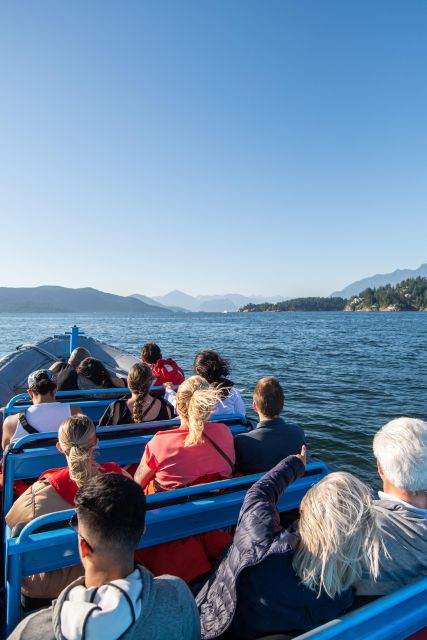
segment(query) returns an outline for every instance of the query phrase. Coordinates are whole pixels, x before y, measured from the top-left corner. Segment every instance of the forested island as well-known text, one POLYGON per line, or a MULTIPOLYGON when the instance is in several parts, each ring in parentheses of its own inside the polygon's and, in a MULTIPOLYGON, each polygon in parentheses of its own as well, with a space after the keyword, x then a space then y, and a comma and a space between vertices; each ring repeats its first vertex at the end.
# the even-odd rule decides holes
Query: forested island
POLYGON ((238 311, 247 312, 254 312, 271 311, 275 312, 290 311, 343 311, 347 301, 342 298, 312 297, 308 297, 306 298, 298 298, 281 302, 274 304, 269 303, 255 304, 247 304, 238 311))
POLYGON ((417 278, 404 280, 395 286, 387 285, 376 288, 367 288, 358 295, 347 299, 339 297, 316 297, 298 298, 273 304, 268 303, 260 304, 248 304, 238 310, 242 312, 258 312, 269 311, 273 312, 296 311, 427 311, 427 278, 417 277, 417 278))
POLYGON ((427 310, 427 278, 423 277, 418 277, 413 279, 408 279, 401 282, 394 286, 387 285, 373 289, 368 287, 358 295, 348 300, 345 310, 352 311, 414 311, 427 310))

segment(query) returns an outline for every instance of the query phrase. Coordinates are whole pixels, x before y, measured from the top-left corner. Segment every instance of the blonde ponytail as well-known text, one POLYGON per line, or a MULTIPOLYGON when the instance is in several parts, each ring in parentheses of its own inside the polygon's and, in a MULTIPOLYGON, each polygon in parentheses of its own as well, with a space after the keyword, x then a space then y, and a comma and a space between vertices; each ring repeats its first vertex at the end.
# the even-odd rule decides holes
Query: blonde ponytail
POLYGON ((83 414, 79 414, 66 419, 60 426, 58 433, 59 442, 63 451, 67 457, 70 477, 79 487, 86 483, 89 479, 98 474, 99 470, 99 466, 94 459, 94 451, 96 447, 96 430, 92 420, 83 414))
POLYGON ((214 409, 216 404, 221 399, 221 391, 211 387, 207 381, 200 376, 192 376, 183 382, 179 387, 176 398, 176 408, 180 417, 188 421, 188 434, 185 440, 184 446, 191 446, 202 442, 204 427, 214 409))

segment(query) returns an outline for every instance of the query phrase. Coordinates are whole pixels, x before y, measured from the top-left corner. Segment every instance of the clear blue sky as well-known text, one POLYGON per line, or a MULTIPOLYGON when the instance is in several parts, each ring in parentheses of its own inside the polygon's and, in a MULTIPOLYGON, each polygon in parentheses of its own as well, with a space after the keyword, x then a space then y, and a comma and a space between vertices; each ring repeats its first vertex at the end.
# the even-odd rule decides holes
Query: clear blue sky
POLYGON ((176 287, 192 294, 235 292, 289 295, 326 295, 361 277, 398 268, 414 268, 427 261, 427 0, 151 0, 2 1, 0 11, 0 128, 1 284, 7 286, 65 285, 75 287, 88 286, 123 294, 161 294, 176 287))

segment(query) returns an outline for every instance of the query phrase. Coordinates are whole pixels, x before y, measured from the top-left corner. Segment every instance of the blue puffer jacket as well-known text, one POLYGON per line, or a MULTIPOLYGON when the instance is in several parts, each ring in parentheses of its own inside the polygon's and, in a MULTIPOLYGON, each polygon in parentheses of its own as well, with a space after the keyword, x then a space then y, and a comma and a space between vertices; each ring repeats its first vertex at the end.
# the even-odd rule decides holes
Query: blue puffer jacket
POLYGON ((239 574, 246 568, 257 564, 273 553, 292 554, 298 542, 298 534, 294 526, 284 530, 280 523, 280 515, 275 504, 289 484, 304 474, 304 466, 300 458, 289 456, 253 485, 248 491, 241 510, 235 536, 227 556, 222 562, 213 576, 204 586, 196 599, 200 614, 202 634, 202 638, 206 640, 219 637, 231 624, 236 608, 236 584, 239 574))

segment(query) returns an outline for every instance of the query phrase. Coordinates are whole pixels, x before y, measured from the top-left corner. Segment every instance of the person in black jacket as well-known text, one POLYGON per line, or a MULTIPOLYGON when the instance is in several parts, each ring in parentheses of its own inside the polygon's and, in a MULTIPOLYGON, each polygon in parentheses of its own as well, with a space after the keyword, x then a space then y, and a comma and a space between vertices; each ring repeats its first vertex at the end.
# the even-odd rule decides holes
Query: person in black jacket
POLYGON ((249 489, 242 507, 233 543, 215 573, 198 594, 197 601, 201 619, 202 639, 220 638, 238 640, 254 640, 270 634, 286 633, 292 635, 304 632, 343 614, 352 604, 352 585, 366 564, 373 578, 378 575, 378 559, 380 540, 372 507, 370 488, 349 473, 341 472, 330 474, 308 491, 301 503, 299 523, 285 530, 281 526, 277 502, 288 485, 305 473, 306 450, 304 445, 301 454, 287 457, 249 489))
POLYGON ((285 422, 280 416, 284 406, 284 395, 283 390, 279 382, 275 377, 269 376, 258 381, 255 387, 253 395, 253 407, 260 420, 255 429, 249 432, 237 435, 235 439, 236 463, 236 470, 245 475, 266 472, 273 468, 277 463, 289 455, 300 453, 302 445, 306 444, 304 430, 295 423, 285 422))
POLYGON ((90 357, 90 352, 86 349, 82 347, 78 347, 72 351, 68 360, 69 361, 56 362, 49 368, 56 373, 57 379, 57 391, 66 391, 79 390, 77 368, 84 359, 90 357))

